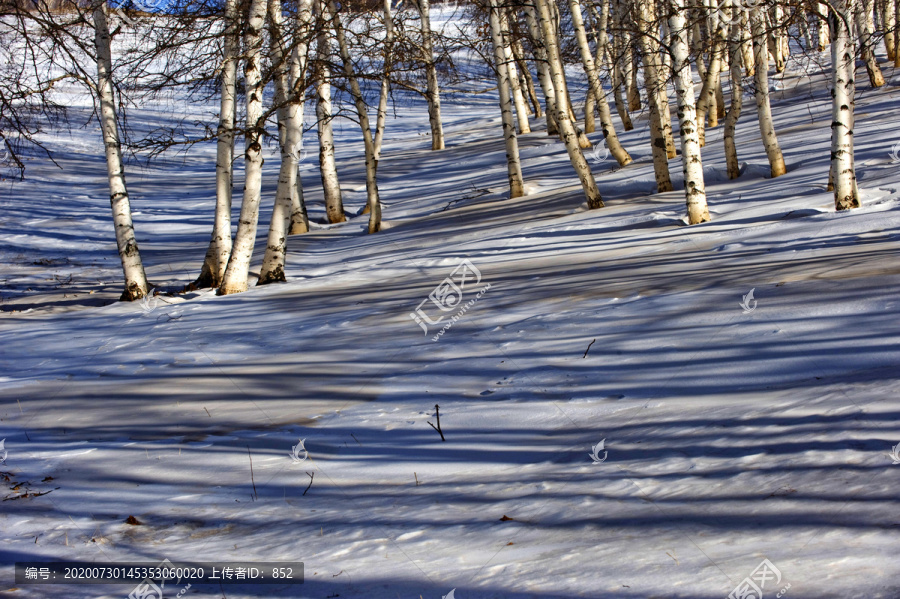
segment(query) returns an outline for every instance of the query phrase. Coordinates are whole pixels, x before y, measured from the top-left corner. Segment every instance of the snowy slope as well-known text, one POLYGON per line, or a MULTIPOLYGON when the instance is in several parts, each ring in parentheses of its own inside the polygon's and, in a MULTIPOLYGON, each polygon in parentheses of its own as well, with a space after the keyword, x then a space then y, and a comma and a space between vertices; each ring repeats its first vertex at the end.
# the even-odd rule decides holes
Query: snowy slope
MULTIPOLYGON (((9 455, 0 470, 9 478, 0 515, 0 595, 12 597, 125 597, 132 589, 120 586, 14 586, 11 563, 33 558, 99 561, 305 561, 307 582, 299 587, 225 588, 226 597, 381 598, 509 598, 724 598, 766 557, 783 577, 765 596, 800 598, 895 598, 900 596, 896 486, 900 472, 888 453, 899 442, 900 174, 891 149, 899 122, 896 76, 883 90, 861 90, 855 134, 863 209, 836 215, 826 190, 829 131, 828 91, 817 67, 792 64, 775 99, 776 124, 789 173, 771 181, 753 115, 742 119, 738 150, 746 172, 735 182, 725 177, 720 128, 708 131, 704 157, 712 223, 685 227, 683 191, 655 195, 644 115, 622 139, 636 163, 621 170, 608 160, 593 165, 607 208, 588 212, 562 145, 533 120, 534 133, 519 137, 528 196, 506 200, 505 158, 495 94, 455 94, 444 102, 448 150, 431 153, 424 104, 410 102, 389 125, 378 179, 389 228, 373 237, 363 234, 366 217, 291 238, 287 282, 221 298, 209 292, 160 297, 144 305, 115 303, 119 275, 95 130, 80 130, 54 139, 64 171, 36 159, 25 182, 3 182, 0 431, 9 455), (478 269, 481 281, 463 288, 463 303, 479 298, 436 342, 432 338, 454 313, 423 303, 429 317, 447 316, 425 334, 409 314, 465 259, 478 269), (289 455, 302 438, 309 458, 298 465, 289 455), (431 426, 438 403, 445 443, 431 426)), ((137 233, 151 280, 168 290, 183 286, 197 273, 212 222, 213 147, 206 146, 156 168, 129 172, 137 233)), ((337 150, 346 206, 354 213, 364 202, 363 150, 351 123, 343 124, 337 150)), ((323 214, 317 170, 302 171, 313 219, 323 214)), ((134 109, 131 119, 162 119, 163 106, 134 109)), ((278 160, 268 161, 265 192, 272 197, 278 160)), ((221 589, 194 587, 186 596, 222 597, 221 589)), ((261 258, 268 215, 264 210, 256 259, 261 258)), ((670 161, 677 188, 681 165, 670 161)), ((213 109, 196 105, 198 118, 213 109)))

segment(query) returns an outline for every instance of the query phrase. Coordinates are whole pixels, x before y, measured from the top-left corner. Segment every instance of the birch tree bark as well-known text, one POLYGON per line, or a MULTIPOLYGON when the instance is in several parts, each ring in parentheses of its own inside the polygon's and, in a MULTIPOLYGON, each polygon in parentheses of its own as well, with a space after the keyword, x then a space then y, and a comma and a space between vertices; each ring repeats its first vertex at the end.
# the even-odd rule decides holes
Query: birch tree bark
POLYGON ((742 43, 742 30, 738 11, 743 11, 739 0, 726 0, 730 7, 726 6, 726 10, 730 9, 732 23, 728 37, 729 53, 731 57, 730 70, 731 94, 731 103, 725 119, 723 137, 727 171, 729 179, 737 179, 740 175, 740 167, 736 150, 735 137, 736 126, 742 109, 743 94, 742 75, 742 54, 740 50, 742 43))
POLYGON ((546 104, 545 114, 546 118, 548 135, 553 136, 559 135, 559 130, 556 120, 556 95, 548 65, 547 51, 543 41, 534 6, 526 4, 524 8, 525 21, 531 36, 536 67, 538 72, 539 83, 542 89, 546 104))
POLYGON ((668 192, 673 190, 668 167, 668 153, 663 120, 666 113, 662 105, 659 88, 662 84, 659 79, 658 72, 659 53, 657 46, 657 38, 651 26, 654 21, 653 6, 649 1, 640 1, 635 3, 635 19, 637 27, 643 63, 645 84, 648 98, 650 127, 650 140, 658 193, 668 192))
POLYGON ((326 217, 329 223, 337 223, 346 221, 335 160, 334 140, 332 127, 331 74, 329 60, 331 53, 327 33, 327 9, 323 6, 324 0, 316 0, 315 7, 319 18, 317 24, 316 103, 317 130, 319 141, 319 160, 326 212, 326 217))
POLYGON ((392 0, 384 0, 383 19, 385 30, 385 38, 383 44, 383 69, 377 113, 374 141, 375 153, 375 159, 380 161, 380 156, 387 113, 387 107, 390 85, 391 68, 394 37, 392 7, 392 0))
MULTIPOLYGON (((589 92, 593 95, 600 118, 603 134, 610 152, 620 165, 625 166, 633 161, 620 142, 613 124, 608 102, 606 100, 595 62, 587 39, 581 7, 580 0, 568 0, 574 33, 581 57, 583 68, 588 78, 590 88, 589 92)), ((605 28, 599 32, 598 38, 601 44, 606 36, 605 28)), ((598 54, 602 56, 603 50, 602 45, 598 50, 598 54)))
POLYGON ((568 103, 565 94, 564 74, 554 24, 548 4, 548 0, 535 0, 537 7, 539 25, 548 60, 548 66, 556 95, 556 120, 561 136, 574 169, 582 185, 586 197, 588 208, 593 209, 603 207, 602 199, 589 165, 584 157, 575 128, 570 118, 568 103))
POLYGON ((369 215, 368 233, 374 233, 380 231, 381 225, 381 207, 377 183, 377 173, 378 161, 376 157, 374 140, 370 126, 368 111, 355 71, 348 42, 346 38, 345 29, 337 10, 335 0, 328 0, 328 7, 331 13, 331 17, 335 35, 337 39, 345 76, 349 84, 352 98, 353 97, 364 141, 366 180, 367 198, 366 211, 369 215))
POLYGON ((786 168, 777 138, 772 118, 769 96, 768 79, 768 55, 764 15, 758 7, 750 8, 755 67, 755 82, 756 86, 755 95, 759 124, 763 142, 770 165, 772 179, 786 173, 786 168))
MULTIPOLYGON (((302 141, 304 125, 305 98, 308 81, 307 72, 309 52, 314 20, 312 0, 297 0, 296 16, 295 41, 291 57, 290 79, 293 98, 292 102, 297 105, 296 111, 289 112, 288 126, 293 128, 296 140, 292 154, 298 166, 303 157, 302 148, 302 141)), ((294 176, 296 191, 292 196, 291 222, 289 231, 291 235, 309 232, 309 221, 303 192, 302 179, 299 172, 294 176)))
POLYGON ((423 57, 425 63, 426 81, 426 98, 428 105, 429 120, 431 128, 432 144, 432 150, 444 149, 445 145, 442 125, 440 101, 440 92, 435 63, 433 45, 433 36, 430 21, 430 0, 414 0, 420 17, 422 41, 423 57))
POLYGON ((94 42, 98 75, 96 89, 100 106, 99 116, 105 151, 110 192, 110 200, 118 250, 125 279, 125 288, 121 296, 120 301, 131 301, 145 297, 149 288, 134 231, 129 198, 125 179, 112 78, 112 61, 109 26, 104 9, 106 4, 98 1, 93 10, 94 42))
POLYGON ((503 29, 503 21, 501 17, 501 10, 498 0, 489 0, 489 17, 497 76, 502 125, 504 136, 508 169, 508 177, 510 189, 510 198, 520 197, 524 195, 524 186, 519 157, 519 152, 514 121, 512 113, 512 102, 509 81, 510 73, 507 67, 508 56, 504 50, 504 45, 508 42, 508 38, 503 29))
POLYGON ((873 21, 872 0, 854 0, 853 5, 860 45, 860 49, 865 65, 871 87, 875 88, 883 86, 885 82, 874 53, 873 32, 873 21))
POLYGON ((290 224, 294 196, 297 192, 296 179, 298 175, 296 152, 299 143, 296 113, 298 106, 294 103, 289 103, 291 88, 289 83, 290 71, 289 62, 291 56, 286 56, 285 37, 281 0, 268 0, 269 42, 275 89, 274 101, 277 107, 278 128, 280 147, 280 167, 274 207, 271 218, 267 239, 266 251, 263 260, 257 285, 285 281, 286 241, 290 224))
POLYGON ((725 45, 725 36, 724 25, 718 18, 718 10, 710 10, 708 21, 710 25, 712 47, 710 51, 710 61, 697 104, 697 123, 701 147, 705 144, 705 123, 708 116, 710 129, 718 126, 718 115, 716 93, 719 88, 719 83, 722 64, 722 56, 725 45))
POLYGON ((511 49, 510 34, 507 12, 501 9, 499 17, 501 29, 504 38, 504 42, 501 49, 504 56, 504 64, 508 77, 508 83, 510 90, 515 111, 516 118, 520 134, 530 133, 531 131, 528 116, 528 111, 523 93, 521 87, 514 57, 511 49))
POLYGON ((261 141, 264 125, 262 117, 262 101, 264 88, 261 77, 263 36, 262 32, 267 11, 267 0, 251 0, 247 20, 245 24, 244 43, 246 49, 244 70, 246 105, 245 166, 245 184, 238 226, 231 254, 222 283, 218 290, 219 296, 247 291, 249 268, 255 243, 260 201, 263 159, 261 153, 261 141))
POLYGON ((680 131, 681 153, 689 224, 696 224, 709 221, 710 217, 707 206, 701 154, 690 59, 690 51, 688 47, 684 0, 671 0, 668 20, 672 44, 673 66, 680 131))
POLYGON ((209 245, 199 277, 189 285, 190 289, 217 287, 221 284, 230 255, 232 243, 231 216, 233 188, 234 134, 235 116, 237 59, 240 45, 239 28, 239 17, 237 9, 237 0, 225 0, 225 29, 223 33, 223 59, 222 63, 219 122, 217 129, 216 188, 216 204, 213 227, 209 245))
POLYGON ((854 63, 855 55, 849 27, 853 17, 853 0, 836 0, 832 3, 828 20, 832 42, 832 66, 833 73, 832 106, 831 173, 832 177, 836 210, 842 210, 856 208, 860 205, 855 175, 853 141, 854 102, 855 83, 854 78, 854 63))

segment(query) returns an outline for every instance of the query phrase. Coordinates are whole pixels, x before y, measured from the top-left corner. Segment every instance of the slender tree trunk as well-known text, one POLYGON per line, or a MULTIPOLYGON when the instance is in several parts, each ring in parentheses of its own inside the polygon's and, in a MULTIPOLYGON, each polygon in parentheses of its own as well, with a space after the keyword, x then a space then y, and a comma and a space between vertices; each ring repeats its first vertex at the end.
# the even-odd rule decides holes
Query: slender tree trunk
POLYGON ((828 15, 827 4, 814 1, 813 6, 816 12, 817 20, 816 19, 817 27, 818 50, 821 52, 825 51, 830 41, 827 23, 828 15))
POLYGON ((512 103, 510 85, 510 72, 508 66, 509 55, 504 51, 504 46, 508 41, 508 37, 503 29, 503 21, 501 17, 501 9, 497 0, 490 0, 489 9, 489 17, 497 77, 501 115, 506 151, 508 170, 508 176, 511 198, 524 196, 524 184, 520 164, 516 130, 512 112, 512 103))
POLYGON ((650 132, 650 139, 658 193, 668 192, 673 190, 668 167, 668 156, 666 138, 663 119, 666 115, 658 88, 663 84, 659 81, 658 60, 659 54, 656 44, 656 35, 653 31, 651 25, 654 20, 654 13, 652 4, 648 1, 643 1, 635 3, 635 13, 644 70, 644 77, 649 106, 650 132))
POLYGON ((892 61, 896 60, 895 31, 895 24, 893 4, 894 0, 877 0, 876 4, 878 8, 884 34, 884 39, 886 51, 888 59, 892 61))
POLYGON ((731 95, 731 103, 725 119, 723 136, 727 170, 729 179, 737 179, 740 175, 740 167, 736 150, 735 137, 736 126, 741 113, 743 97, 742 74, 741 62, 742 56, 740 51, 742 32, 738 11, 743 11, 739 0, 730 0, 730 7, 733 22, 731 26, 728 40, 731 59, 730 67, 731 95))
POLYGON ((681 151, 689 225, 710 221, 706 198, 701 154, 695 106, 694 91, 687 35, 684 0, 670 0, 670 8, 668 21, 672 42, 673 65, 680 130, 681 151))
POLYGON ((120 299, 124 301, 132 301, 146 296, 149 288, 134 232, 129 197, 126 185, 116 111, 114 91, 112 80, 112 62, 108 21, 104 11, 105 3, 98 3, 93 11, 93 16, 95 35, 94 39, 98 77, 96 88, 100 106, 100 121, 105 151, 110 192, 110 199, 118 251, 123 269, 125 281, 125 289, 120 299))
MULTIPOLYGON (((568 104, 565 94, 564 74, 554 24, 548 4, 549 0, 535 0, 537 8, 541 33, 548 59, 548 65, 556 94, 556 120, 571 163, 582 185, 586 197, 588 208, 593 209, 603 207, 602 199, 589 165, 584 157, 582 150, 578 142, 578 137, 568 113, 568 104)), ((532 7, 526 5, 526 10, 532 7)))
POLYGON ((524 51, 520 41, 516 39, 512 41, 511 48, 520 72, 522 82, 530 100, 533 109, 533 113, 536 118, 543 118, 543 113, 539 99, 536 92, 531 72, 524 57, 524 51))
POLYGON ((297 190, 296 181, 298 170, 295 154, 299 142, 296 129, 292 124, 296 122, 296 104, 289 104, 291 88, 289 81, 290 73, 289 56, 286 56, 284 28, 281 0, 268 0, 269 42, 275 89, 274 101, 277 107, 280 153, 280 167, 275 202, 268 231, 266 251, 263 260, 257 285, 285 281, 286 243, 291 217, 293 197, 297 190))
POLYGON ((831 5, 832 9, 829 20, 832 43, 832 63, 833 67, 831 165, 836 210, 842 210, 856 208, 860 205, 855 175, 853 142, 854 96, 855 87, 854 76, 855 67, 854 63, 855 53, 849 29, 853 13, 853 0, 835 0, 831 5))
POLYGON ((501 49, 504 55, 504 63, 508 76, 508 82, 515 111, 515 115, 520 134, 530 133, 531 131, 528 116, 528 111, 524 96, 522 92, 514 56, 510 46, 508 19, 505 10, 501 10, 500 16, 501 28, 505 39, 504 44, 501 49))
POLYGON ((369 215, 368 233, 375 233, 381 230, 381 207, 377 183, 377 171, 378 163, 375 152, 375 145, 369 122, 368 111, 354 68, 351 55, 344 28, 334 0, 328 0, 328 7, 331 13, 331 20, 338 43, 345 76, 349 84, 351 94, 355 104, 364 142, 366 177, 367 201, 366 211, 369 215))
POLYGON ((778 142, 773 122, 769 98, 768 77, 768 57, 764 16, 761 10, 757 7, 752 7, 750 11, 750 18, 753 36, 753 42, 755 66, 755 82, 756 86, 755 95, 757 107, 759 124, 763 142, 770 165, 771 174, 773 178, 786 174, 786 168, 778 142))
POLYGON ((426 98, 428 105, 429 120, 431 128, 432 142, 432 150, 444 149, 445 145, 442 125, 440 103, 440 92, 434 56, 432 32, 430 21, 430 7, 429 0, 415 0, 416 5, 419 13, 421 25, 423 56, 425 62, 426 82, 426 98))
POLYGON ((859 38, 860 48, 863 60, 865 61, 866 69, 871 87, 875 88, 883 86, 885 82, 876 58, 874 51, 874 45, 872 41, 873 31, 872 22, 873 16, 871 0, 854 0, 853 5, 859 38))
POLYGON ((710 52, 710 61, 697 104, 697 123, 701 147, 705 145, 705 123, 708 116, 710 129, 718 126, 718 111, 716 97, 716 92, 719 87, 719 83, 722 64, 722 56, 725 44, 724 24, 719 22, 717 10, 710 12, 709 20, 712 31, 712 48, 710 52))
MULTIPOLYGON (((299 0, 297 4, 295 43, 291 58, 290 80, 293 97, 298 109, 289 113, 288 125, 293 129, 297 141, 294 147, 302 146, 306 90, 308 82, 307 75, 308 58, 314 19, 313 15, 312 0, 299 0)), ((296 192, 292 194, 292 201, 290 235, 309 232, 309 221, 303 191, 302 178, 298 172, 295 178, 296 192)), ((304 156, 301 150, 292 153, 298 165, 304 156)))
POLYGON ((238 227, 232 251, 222 283, 217 294, 224 295, 247 291, 249 268, 255 243, 260 201, 263 159, 261 153, 261 142, 264 125, 262 117, 262 102, 264 87, 261 76, 263 36, 262 32, 267 11, 267 0, 251 0, 244 34, 245 56, 244 72, 246 103, 245 168, 245 184, 238 227))
POLYGON ((391 5, 393 0, 384 0, 383 18, 385 29, 385 34, 383 58, 384 67, 383 69, 377 114, 374 142, 376 160, 380 160, 380 154, 382 146, 387 113, 387 107, 390 88, 390 81, 392 66, 392 56, 394 36, 393 19, 391 5))
POLYGON ((546 103, 546 118, 548 135, 553 136, 559 135, 559 130, 556 120, 556 95, 548 64, 547 52, 533 6, 524 5, 524 14, 527 26, 532 39, 535 62, 537 68, 539 81, 546 103))
POLYGON ((226 0, 225 7, 226 25, 223 38, 223 56, 221 80, 220 113, 217 131, 216 188, 216 204, 213 228, 208 249, 198 278, 188 286, 192 289, 209 288, 217 288, 221 284, 230 255, 232 243, 231 218, 233 182, 234 139, 237 58, 240 44, 237 0, 226 0))
POLYGON ((900 66, 900 0, 893 0, 894 33, 895 45, 895 50, 893 66, 896 68, 900 66))
MULTIPOLYGON (((593 94, 600 117, 603 134, 610 152, 621 166, 629 164, 633 161, 628 153, 621 144, 614 127, 609 107, 599 76, 596 63, 593 58, 587 38, 581 7, 580 0, 569 0, 569 5, 573 29, 582 60, 582 65, 588 79, 590 87, 589 93, 593 94)), ((604 27, 598 34, 598 39, 602 45, 607 35, 604 27)), ((604 51, 603 45, 598 50, 598 55, 602 56, 604 51)))
POLYGON ((328 12, 323 5, 325 0, 316 0, 317 12, 320 16, 317 26, 316 105, 317 126, 319 142, 319 160, 326 212, 326 218, 329 223, 337 223, 346 221, 335 160, 334 139, 332 126, 331 73, 329 65, 330 51, 327 33, 327 19, 323 16, 328 12))

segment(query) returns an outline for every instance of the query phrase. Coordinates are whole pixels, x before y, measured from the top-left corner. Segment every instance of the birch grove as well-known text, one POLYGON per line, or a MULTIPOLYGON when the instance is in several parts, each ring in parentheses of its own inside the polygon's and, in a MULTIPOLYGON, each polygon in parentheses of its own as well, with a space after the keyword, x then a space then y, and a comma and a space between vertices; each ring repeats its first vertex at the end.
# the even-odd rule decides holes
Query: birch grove
MULTIPOLYGON (((391 218, 390 185, 382 199, 378 184, 379 164, 393 165, 391 118, 413 105, 423 110, 422 138, 433 151, 455 146, 452 134, 445 141, 441 101, 454 102, 457 90, 478 87, 500 109, 493 140, 505 150, 509 198, 528 202, 523 174, 530 171, 527 151, 539 136, 572 170, 565 169, 591 209, 601 208, 606 172, 641 168, 626 146, 652 163, 656 194, 685 193, 687 223, 695 226, 711 220, 703 165, 721 160, 728 180, 740 179, 745 163, 763 157, 772 179, 788 173, 776 130, 791 123, 777 108, 785 75, 800 65, 830 64, 831 142, 828 172, 820 175, 833 192, 837 211, 860 207, 853 138, 857 59, 868 90, 885 85, 884 61, 900 67, 900 0, 845 0, 796 4, 730 0, 483 0, 463 6, 384 0, 370 6, 325 0, 225 0, 206 7, 201 19, 187 12, 133 14, 125 21, 106 3, 41 4, 12 13, 2 26, 23 43, 36 79, 16 102, 2 98, 11 112, 32 94, 38 99, 62 79, 88 86, 95 99, 106 164, 115 237, 124 276, 123 300, 139 299, 151 291, 136 240, 127 180, 128 152, 148 151, 151 158, 171 149, 207 143, 215 146, 210 166, 210 233, 199 275, 183 289, 214 288, 222 296, 291 278, 292 235, 308 235, 318 228, 338 226, 365 233, 385 231, 391 218), (173 132, 148 134, 129 130, 125 112, 141 94, 164 95, 175 89, 207 89, 219 110, 188 143, 176 141, 173 132), (465 15, 464 26, 448 27, 443 15, 452 10, 465 15), (132 44, 143 35, 151 49, 138 54, 132 44), (670 176, 671 160, 680 160, 683 178, 670 176), (235 182, 242 186, 239 206, 233 205, 235 182), (755 99, 756 111, 746 111, 745 97, 755 99)), ((13 139, 36 141, 26 121, 1 115, 3 155, 17 168, 25 169, 13 139)))

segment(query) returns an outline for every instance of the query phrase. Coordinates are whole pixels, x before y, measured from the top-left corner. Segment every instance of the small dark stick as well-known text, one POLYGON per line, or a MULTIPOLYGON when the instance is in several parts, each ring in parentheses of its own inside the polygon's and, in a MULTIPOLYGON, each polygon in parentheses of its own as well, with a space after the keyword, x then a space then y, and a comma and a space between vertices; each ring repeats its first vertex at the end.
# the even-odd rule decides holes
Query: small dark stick
POLYGON ((440 424, 439 409, 439 405, 437 404, 435 405, 436 413, 437 427, 428 420, 428 424, 438 432, 441 436, 442 442, 446 440, 442 432, 440 424))
POLYGON ((253 486, 254 494, 256 497, 257 500, 258 498, 258 494, 255 485, 252 463, 252 457, 250 453, 250 449, 248 445, 247 447, 248 451, 248 457, 250 461, 251 479, 253 486))
POLYGON ((587 355, 589 350, 596 340, 597 339, 593 339, 591 343, 588 346, 584 353, 583 358, 586 358, 587 355))
POLYGON ((307 472, 307 475, 310 476, 310 482, 308 486, 302 495, 305 496, 309 489, 310 489, 313 482, 314 474, 314 472, 312 473, 307 472))

